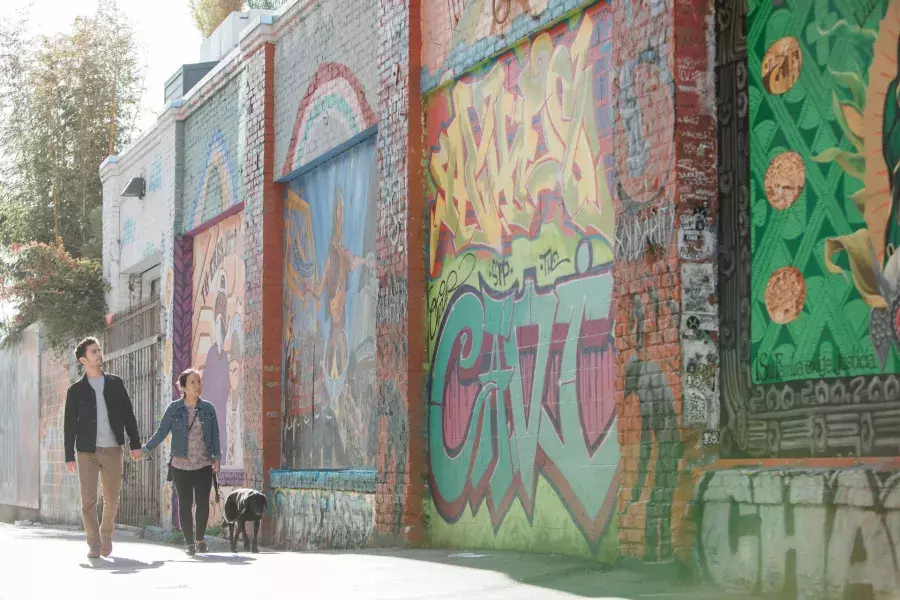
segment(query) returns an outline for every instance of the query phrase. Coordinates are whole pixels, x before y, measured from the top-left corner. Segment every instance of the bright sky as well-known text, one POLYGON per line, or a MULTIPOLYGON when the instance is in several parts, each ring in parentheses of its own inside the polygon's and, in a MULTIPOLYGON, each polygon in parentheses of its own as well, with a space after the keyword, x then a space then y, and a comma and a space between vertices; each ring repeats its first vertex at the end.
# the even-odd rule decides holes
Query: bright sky
MULTIPOLYGON (((146 67, 143 106, 137 125, 138 132, 144 131, 152 125, 162 108, 165 81, 182 65, 196 61, 202 40, 190 17, 187 0, 118 0, 118 8, 125 13, 135 29, 143 63, 146 67)), ((50 34, 67 29, 77 16, 95 13, 98 0, 3 0, 4 12, 8 14, 31 3, 30 20, 31 33, 50 34)))

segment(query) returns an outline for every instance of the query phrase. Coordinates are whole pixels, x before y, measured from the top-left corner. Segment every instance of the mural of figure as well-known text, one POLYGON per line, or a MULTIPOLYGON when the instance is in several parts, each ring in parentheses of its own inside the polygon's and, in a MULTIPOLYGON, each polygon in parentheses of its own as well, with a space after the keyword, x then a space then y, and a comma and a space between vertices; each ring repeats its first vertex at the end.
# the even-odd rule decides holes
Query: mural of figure
POLYGON ((300 290, 309 292, 319 302, 325 294, 329 326, 324 358, 324 377, 330 403, 329 408, 343 412, 346 418, 338 421, 342 430, 341 441, 345 446, 344 450, 358 462, 362 460, 362 451, 351 450, 358 445, 350 443, 350 438, 363 432, 364 416, 345 385, 349 361, 349 355, 345 322, 348 281, 350 273, 362 267, 376 268, 374 256, 361 257, 355 255, 344 245, 343 238, 344 204, 342 192, 338 186, 335 196, 332 234, 324 269, 317 281, 303 280, 300 290))
POLYGON ((223 469, 243 469, 242 411, 243 387, 243 359, 244 337, 242 313, 245 289, 243 256, 242 215, 238 214, 227 218, 198 234, 194 239, 193 322, 192 365, 202 373, 204 383, 203 398, 215 406, 219 419, 223 469))
POLYGON ((293 181, 285 190, 284 307, 282 358, 283 403, 285 414, 282 432, 283 468, 375 468, 377 420, 375 376, 375 315, 378 290, 374 256, 377 227, 375 208, 377 181, 375 166, 375 136, 293 181))
MULTIPOLYGON (((225 349, 226 327, 226 311, 227 301, 224 293, 218 292, 216 299, 214 317, 214 343, 207 352, 203 373, 204 381, 204 398, 214 405, 218 415, 227 415, 231 388, 229 365, 229 358, 225 349)), ((229 458, 227 452, 228 446, 228 429, 225 423, 227 419, 221 419, 219 423, 223 464, 229 458)), ((224 271, 221 276, 222 288, 225 283, 224 271)))
POLYGON ((321 300, 323 293, 327 295, 327 304, 330 326, 329 338, 325 353, 325 375, 330 396, 339 396, 343 388, 348 358, 347 339, 345 327, 345 307, 347 292, 348 278, 351 272, 364 266, 375 269, 375 258, 370 255, 364 258, 355 255, 343 245, 343 195, 338 187, 335 202, 333 227, 331 240, 323 274, 315 284, 305 286, 317 300, 321 300))

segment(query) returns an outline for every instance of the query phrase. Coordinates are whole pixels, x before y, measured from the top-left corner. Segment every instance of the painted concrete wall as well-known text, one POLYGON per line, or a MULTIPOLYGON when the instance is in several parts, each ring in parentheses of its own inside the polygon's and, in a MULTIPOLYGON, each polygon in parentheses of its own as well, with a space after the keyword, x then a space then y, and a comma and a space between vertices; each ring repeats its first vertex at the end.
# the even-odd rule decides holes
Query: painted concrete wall
POLYGON ((103 251, 104 275, 112 287, 107 296, 108 308, 111 313, 121 312, 138 303, 149 298, 151 280, 158 278, 162 281, 161 265, 166 234, 172 224, 172 215, 167 205, 175 190, 175 123, 162 117, 151 129, 143 134, 134 144, 106 162, 101 168, 101 178, 103 182, 103 251), (145 182, 145 198, 126 198, 119 196, 132 177, 142 177, 145 182))
POLYGON ((35 324, 25 330, 20 340, 12 347, 0 349, 0 505, 36 510, 40 508, 40 339, 40 326, 35 324))
POLYGON ((581 554, 612 560, 616 555, 616 504, 620 456, 616 419, 613 326, 613 276, 615 213, 611 189, 612 137, 609 78, 612 13, 604 2, 552 28, 428 97, 426 114, 428 171, 427 196, 430 217, 427 259, 430 384, 428 422, 432 541, 441 544, 581 554))

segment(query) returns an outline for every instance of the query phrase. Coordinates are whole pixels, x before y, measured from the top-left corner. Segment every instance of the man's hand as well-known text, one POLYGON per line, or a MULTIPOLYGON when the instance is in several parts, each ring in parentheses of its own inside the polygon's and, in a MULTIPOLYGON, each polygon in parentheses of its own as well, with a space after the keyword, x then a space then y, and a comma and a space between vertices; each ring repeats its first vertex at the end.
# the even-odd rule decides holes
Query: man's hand
POLYGON ((141 449, 137 449, 135 450, 131 450, 130 452, 131 456, 134 461, 140 461, 143 457, 143 450, 141 449))
POLYGON ((216 461, 213 465, 213 469, 214 473, 219 473, 220 471, 220 461, 216 461))
POLYGON ((66 465, 66 471, 70 474, 75 474, 76 470, 76 464, 73 460, 72 462, 67 462, 66 465))

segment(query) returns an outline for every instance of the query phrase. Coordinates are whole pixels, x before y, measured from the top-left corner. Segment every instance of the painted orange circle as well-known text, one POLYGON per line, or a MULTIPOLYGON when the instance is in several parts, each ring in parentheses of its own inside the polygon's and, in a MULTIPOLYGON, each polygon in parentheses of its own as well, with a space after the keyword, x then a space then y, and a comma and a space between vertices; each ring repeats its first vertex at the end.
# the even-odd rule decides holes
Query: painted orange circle
POLYGON ((799 197, 805 184, 806 176, 805 164, 801 156, 796 152, 790 151, 779 154, 772 160, 765 174, 765 192, 770 205, 777 210, 784 210, 790 207, 799 197))
POLYGON ((805 303, 806 295, 805 279, 800 271, 793 267, 783 267, 775 271, 770 277, 765 290, 765 305, 772 321, 781 325, 792 322, 801 312, 805 303))
POLYGON ((803 60, 801 48, 795 37, 787 36, 776 41, 770 46, 763 58, 761 71, 764 87, 770 94, 779 95, 788 91, 795 85, 799 78, 803 60))

